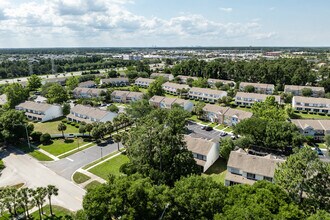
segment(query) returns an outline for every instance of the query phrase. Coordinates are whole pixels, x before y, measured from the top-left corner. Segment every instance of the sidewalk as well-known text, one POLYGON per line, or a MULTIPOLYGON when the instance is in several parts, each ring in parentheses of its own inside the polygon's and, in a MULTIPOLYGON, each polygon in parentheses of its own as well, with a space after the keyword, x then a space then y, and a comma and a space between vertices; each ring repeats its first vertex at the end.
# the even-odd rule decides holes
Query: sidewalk
POLYGON ((55 156, 40 148, 37 148, 39 149, 35 149, 38 151, 53 159, 54 161, 61 160, 59 158, 55 156))
POLYGON ((87 181, 83 183, 79 184, 78 184, 81 188, 85 188, 85 186, 86 186, 90 183, 94 181, 97 181, 101 183, 106 183, 106 180, 95 175, 94 174, 80 168, 81 169, 79 169, 75 172, 79 172, 84 174, 92 178, 87 181))

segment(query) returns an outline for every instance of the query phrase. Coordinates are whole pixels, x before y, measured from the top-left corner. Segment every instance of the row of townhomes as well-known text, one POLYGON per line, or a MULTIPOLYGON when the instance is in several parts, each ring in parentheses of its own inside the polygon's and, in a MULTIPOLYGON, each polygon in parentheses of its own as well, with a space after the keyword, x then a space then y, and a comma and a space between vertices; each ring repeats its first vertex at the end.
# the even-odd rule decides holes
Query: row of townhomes
POLYGON ((207 104, 206 104, 203 109, 203 117, 205 120, 221 124, 226 124, 224 125, 231 126, 236 125, 236 124, 245 119, 252 117, 252 113, 250 112, 234 109, 227 107, 222 107, 217 105, 207 104))
POLYGON ((242 149, 240 149, 235 151, 231 151, 227 165, 227 171, 225 179, 225 185, 229 186, 237 184, 246 184, 253 185, 256 181, 260 180, 264 180, 272 182, 274 181, 274 176, 275 170, 280 163, 285 161, 281 158, 270 154, 265 156, 258 156, 249 154, 242 149))
POLYGON ((96 83, 93 81, 84 81, 86 82, 82 82, 78 84, 78 87, 83 88, 95 88, 96 87, 96 83))
POLYGON ((128 103, 137 101, 142 99, 144 95, 142 92, 134 92, 126 91, 116 90, 112 92, 111 97, 111 98, 113 102, 124 103, 128 103))
POLYGON ((170 109, 176 104, 180 106, 185 110, 191 112, 193 109, 194 105, 191 101, 178 98, 173 98, 161 96, 153 96, 149 101, 150 105, 154 106, 155 107, 167 109, 170 109))
POLYGON ((303 119, 292 119, 291 122, 295 124, 298 128, 302 135, 303 134, 305 136, 309 136, 314 138, 316 140, 323 140, 325 135, 330 134, 330 120, 323 120, 303 119))
POLYGON ((187 135, 184 136, 184 141, 185 141, 187 145, 187 149, 191 151, 196 162, 201 168, 202 171, 205 172, 219 157, 219 142, 215 142, 200 138, 197 138, 187 135))
POLYGON ((254 83, 246 82, 241 82, 239 85, 239 90, 241 91, 245 91, 245 88, 248 86, 253 86, 255 91, 254 91, 255 93, 268 94, 273 94, 275 88, 273 84, 254 83))
POLYGON ((26 116, 30 120, 42 122, 44 122, 58 118, 62 116, 63 116, 62 106, 58 105, 54 105, 43 103, 39 103, 30 101, 26 101, 14 107, 17 110, 24 111, 26 116))
POLYGON ((155 79, 143 78, 140 77, 135 80, 135 85, 142 87, 149 87, 150 84, 155 81, 155 79))
POLYGON ((106 89, 88 88, 87 88, 78 87, 73 90, 73 94, 74 98, 95 98, 100 96, 101 94, 106 92, 107 91, 106 89))
MULTIPOLYGON (((263 102, 268 96, 272 96, 270 95, 256 93, 252 93, 238 92, 237 93, 235 97, 235 104, 238 105, 247 106, 251 106, 256 102, 263 102)), ((277 95, 275 95, 275 100, 279 103, 281 103, 281 97, 277 95)))
POLYGON ((226 84, 230 85, 231 87, 235 86, 235 82, 233 81, 228 80, 216 79, 209 78, 207 81, 209 86, 214 88, 216 83, 219 82, 225 85, 226 84))
POLYGON ((194 87, 190 88, 190 89, 188 93, 190 99, 201 100, 210 102, 214 103, 218 101, 217 100, 225 96, 227 96, 227 92, 219 90, 210 89, 206 88, 200 88, 194 87))
POLYGON ((294 110, 301 111, 305 111, 319 113, 330 114, 330 99, 324 98, 303 97, 301 96, 294 96, 292 100, 292 106, 294 110))
POLYGON ((325 93, 325 91, 323 87, 319 87, 305 86, 289 85, 285 85, 284 90, 285 93, 290 93, 294 96, 300 96, 304 95, 302 93, 303 89, 310 89, 312 92, 312 97, 324 97, 325 93))
POLYGON ((129 79, 124 77, 121 77, 117 78, 113 78, 101 79, 100 81, 100 85, 107 84, 105 85, 118 86, 124 86, 129 85, 129 79))
POLYGON ((179 95, 181 90, 187 90, 187 91, 191 88, 187 85, 179 84, 175 83, 167 82, 163 84, 162 87, 166 93, 169 93, 175 95, 179 95))
POLYGON ((78 104, 72 108, 71 107, 70 114, 66 116, 68 120, 71 121, 79 123, 84 122, 89 123, 98 122, 102 122, 113 121, 113 120, 117 115, 116 113, 104 110, 102 110, 98 108, 91 107, 78 104))
POLYGON ((150 78, 155 79, 153 78, 162 77, 167 81, 172 81, 174 78, 175 77, 171 74, 161 73, 152 73, 150 76, 150 78))

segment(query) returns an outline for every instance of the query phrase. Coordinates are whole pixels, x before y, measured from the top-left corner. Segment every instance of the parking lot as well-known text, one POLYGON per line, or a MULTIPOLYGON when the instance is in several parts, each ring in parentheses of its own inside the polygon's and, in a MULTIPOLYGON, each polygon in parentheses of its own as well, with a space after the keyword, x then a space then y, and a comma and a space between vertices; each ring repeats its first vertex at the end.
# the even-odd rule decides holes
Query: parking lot
MULTIPOLYGON (((212 139, 217 142, 223 137, 220 137, 220 132, 216 130, 206 131, 207 130, 202 130, 202 125, 197 124, 192 122, 188 122, 187 128, 188 130, 188 134, 192 136, 192 137, 196 137, 210 139, 210 140, 212 139)), ((229 135, 225 136, 228 137, 229 135)))

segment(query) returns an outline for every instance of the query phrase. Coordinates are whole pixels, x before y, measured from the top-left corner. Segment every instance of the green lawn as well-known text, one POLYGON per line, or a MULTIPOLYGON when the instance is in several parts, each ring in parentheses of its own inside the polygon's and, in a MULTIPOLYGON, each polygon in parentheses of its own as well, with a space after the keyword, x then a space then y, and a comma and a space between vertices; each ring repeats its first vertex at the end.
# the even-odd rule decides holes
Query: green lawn
POLYGON ((247 107, 241 107, 237 106, 237 107, 234 108, 236 109, 244 111, 251 112, 252 112, 252 109, 247 107))
POLYGON ((223 130, 226 132, 233 132, 233 128, 231 127, 227 127, 227 128, 223 130))
MULTIPOLYGON (((42 122, 32 123, 34 125, 34 129, 35 131, 39 131, 43 133, 55 134, 59 134, 62 132, 58 131, 58 124, 62 122, 60 121, 64 118, 59 119, 54 121, 53 121, 41 123, 42 122)), ((67 124, 66 123, 67 129, 63 132, 66 133, 79 133, 79 129, 74 126, 67 124)))
MULTIPOLYGON (((74 217, 74 213, 69 210, 66 209, 62 207, 54 205, 52 206, 53 212, 55 216, 51 217, 50 218, 50 214, 49 205, 47 205, 43 207, 44 212, 43 219, 64 219, 65 216, 69 216, 74 217)), ((39 214, 38 210, 31 214, 33 220, 34 219, 39 219, 39 214)))
POLYGON ((217 126, 214 128, 221 130, 225 128, 227 126, 225 125, 221 124, 217 126))
POLYGON ((101 159, 99 159, 83 167, 82 169, 86 170, 90 167, 100 162, 105 160, 110 157, 118 153, 118 151, 114 151, 116 152, 111 153, 105 157, 104 157, 101 159))
POLYGON ((73 176, 73 179, 75 183, 80 184, 85 182, 89 180, 91 177, 88 176, 84 174, 79 172, 75 172, 73 176))
POLYGON ((53 161, 53 159, 42 153, 38 151, 31 147, 31 148, 28 147, 26 143, 22 143, 15 145, 17 147, 25 153, 26 153, 40 161, 53 161))
POLYGON ((118 176, 123 174, 119 171, 119 170, 121 166, 129 161, 128 157, 125 155, 121 154, 121 155, 115 157, 93 168, 88 171, 104 179, 107 179, 109 174, 112 174, 118 176))
POLYGON ((5 167, 5 166, 2 160, 0 158, 0 171, 4 169, 5 167))
MULTIPOLYGON (((61 159, 69 156, 74 154, 78 152, 86 149, 90 147, 96 145, 94 144, 96 143, 92 142, 83 147, 76 148, 76 150, 74 150, 68 153, 63 154, 60 156, 58 157, 61 159)), ((79 143, 79 144, 81 147, 82 145, 80 145, 80 142, 79 143)))
POLYGON ((222 158, 219 158, 203 175, 203 176, 208 177, 210 177, 215 181, 219 183, 224 184, 226 174, 227 164, 226 166, 227 162, 222 158))
POLYGON ((199 123, 205 125, 210 124, 210 122, 203 121, 197 118, 197 115, 194 115, 192 116, 188 119, 197 123, 199 123))
POLYGON ((91 189, 100 185, 101 185, 101 183, 95 180, 91 182, 84 187, 86 190, 91 189))
POLYGON ((302 113, 293 113, 297 116, 299 117, 297 118, 306 119, 330 119, 330 116, 329 116, 314 114, 304 113, 306 114, 302 113))
POLYGON ((78 148, 78 143, 77 141, 79 140, 79 146, 82 146, 90 142, 85 142, 82 138, 78 138, 78 139, 74 138, 76 139, 54 139, 52 144, 48 145, 46 145, 40 144, 38 147, 46 151, 51 154, 55 155, 56 156, 77 148, 78 148))

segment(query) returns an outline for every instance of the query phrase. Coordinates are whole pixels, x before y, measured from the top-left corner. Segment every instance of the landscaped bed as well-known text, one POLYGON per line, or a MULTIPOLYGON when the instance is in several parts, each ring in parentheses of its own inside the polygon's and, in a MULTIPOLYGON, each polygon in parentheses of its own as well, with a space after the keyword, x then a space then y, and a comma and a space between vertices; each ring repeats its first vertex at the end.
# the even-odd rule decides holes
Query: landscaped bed
POLYGON ((116 175, 116 176, 123 175, 119 170, 122 165, 128 162, 129 162, 129 160, 127 156, 123 154, 121 154, 89 170, 88 171, 106 180, 107 179, 109 174, 116 175))
POLYGON ((53 139, 51 144, 47 145, 40 144, 38 147, 48 152, 49 153, 54 155, 57 156, 67 152, 71 150, 78 149, 78 140, 79 142, 79 146, 82 146, 88 143, 81 138, 68 138, 66 139, 53 139))

